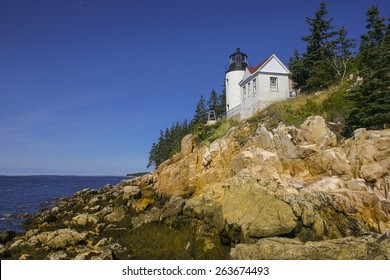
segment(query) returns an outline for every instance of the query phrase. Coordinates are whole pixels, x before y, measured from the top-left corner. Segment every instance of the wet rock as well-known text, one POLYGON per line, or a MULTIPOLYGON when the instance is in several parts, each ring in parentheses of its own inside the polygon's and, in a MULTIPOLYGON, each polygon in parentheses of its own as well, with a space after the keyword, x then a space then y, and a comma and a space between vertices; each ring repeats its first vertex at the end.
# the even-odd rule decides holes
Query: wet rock
POLYGON ((185 200, 183 198, 179 197, 172 197, 169 201, 163 208, 160 215, 159 220, 160 222, 169 220, 173 220, 177 217, 183 213, 183 208, 185 204, 185 200))
POLYGON ((0 244, 0 258, 2 259, 9 258, 10 256, 10 255, 6 247, 2 244, 0 244))
POLYGON ((8 251, 9 251, 11 255, 15 255, 21 252, 22 252, 22 250, 25 246, 26 244, 23 239, 20 239, 13 241, 9 247, 8 246, 8 251))
POLYGON ((10 241, 16 236, 16 232, 11 230, 5 230, 7 231, 0 232, 0 244, 5 244, 10 241))
POLYGON ((81 242, 81 241, 85 240, 87 234, 83 232, 84 233, 80 233, 76 231, 69 228, 65 228, 63 229, 59 229, 52 232, 48 232, 46 236, 46 239, 41 239, 40 241, 44 244, 45 244, 50 248, 57 249, 62 248, 66 248, 69 246, 75 245, 81 242))

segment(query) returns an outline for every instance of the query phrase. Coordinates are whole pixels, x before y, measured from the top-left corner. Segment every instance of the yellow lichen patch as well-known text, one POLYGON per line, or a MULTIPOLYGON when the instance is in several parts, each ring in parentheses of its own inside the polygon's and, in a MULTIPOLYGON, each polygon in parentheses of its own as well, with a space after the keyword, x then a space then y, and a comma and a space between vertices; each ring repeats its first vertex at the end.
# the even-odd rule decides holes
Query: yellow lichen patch
POLYGON ((132 203, 132 208, 138 213, 145 210, 148 206, 152 205, 155 201, 153 198, 144 198, 137 200, 132 203))

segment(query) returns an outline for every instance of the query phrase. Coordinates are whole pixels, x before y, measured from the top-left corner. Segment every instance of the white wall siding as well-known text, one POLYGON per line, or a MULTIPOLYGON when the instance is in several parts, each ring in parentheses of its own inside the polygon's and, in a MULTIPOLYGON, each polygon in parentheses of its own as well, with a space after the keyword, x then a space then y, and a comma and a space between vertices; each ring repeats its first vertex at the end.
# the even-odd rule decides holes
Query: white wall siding
POLYGON ((242 79, 244 74, 244 70, 240 71, 235 70, 237 71, 231 71, 227 73, 226 74, 226 81, 225 79, 226 87, 226 110, 229 111, 229 110, 234 108, 239 105, 240 105, 241 101, 241 89, 239 85, 239 83, 242 79))
MULTIPOLYGON (((256 92, 251 91, 251 94, 247 94, 245 99, 242 99, 241 110, 241 119, 245 119, 250 117, 258 111, 265 108, 274 102, 287 99, 289 98, 289 92, 288 75, 284 75, 272 74, 269 73, 265 74, 260 73, 260 74, 256 76, 256 92), (278 80, 278 86, 277 90, 271 90, 270 83, 270 77, 276 77, 278 80)), ((253 84, 251 79, 251 87, 253 90, 253 84)), ((248 82, 244 85, 247 87, 248 82)))
POLYGON ((286 99, 289 97, 289 90, 288 77, 287 75, 267 74, 262 74, 258 76, 259 82, 260 100, 269 101, 274 101, 286 99), (277 90, 271 90, 270 83, 270 78, 275 76, 278 80, 277 85, 277 90))
POLYGON ((276 57, 272 57, 272 59, 266 64, 261 68, 261 72, 265 72, 283 74, 289 74, 288 70, 283 66, 280 63, 276 57))

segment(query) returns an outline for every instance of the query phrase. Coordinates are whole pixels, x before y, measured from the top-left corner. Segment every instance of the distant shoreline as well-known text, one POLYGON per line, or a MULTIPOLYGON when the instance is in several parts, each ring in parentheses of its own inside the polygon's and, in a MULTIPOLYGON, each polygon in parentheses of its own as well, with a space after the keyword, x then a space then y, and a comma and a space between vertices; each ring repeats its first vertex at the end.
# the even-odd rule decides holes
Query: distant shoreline
POLYGON ((138 177, 151 173, 149 172, 137 172, 135 173, 130 173, 125 176, 127 177, 138 177))

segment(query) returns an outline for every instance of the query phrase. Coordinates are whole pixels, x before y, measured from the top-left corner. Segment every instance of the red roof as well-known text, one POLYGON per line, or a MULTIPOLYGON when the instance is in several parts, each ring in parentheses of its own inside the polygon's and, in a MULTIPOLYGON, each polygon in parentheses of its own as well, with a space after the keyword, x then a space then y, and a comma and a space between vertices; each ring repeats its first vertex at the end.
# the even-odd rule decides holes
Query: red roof
POLYGON ((266 58, 266 59, 256 66, 248 66, 247 68, 252 75, 255 71, 257 71, 262 65, 263 67, 264 63, 268 61, 268 60, 272 55, 266 58))

